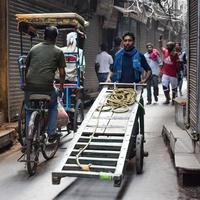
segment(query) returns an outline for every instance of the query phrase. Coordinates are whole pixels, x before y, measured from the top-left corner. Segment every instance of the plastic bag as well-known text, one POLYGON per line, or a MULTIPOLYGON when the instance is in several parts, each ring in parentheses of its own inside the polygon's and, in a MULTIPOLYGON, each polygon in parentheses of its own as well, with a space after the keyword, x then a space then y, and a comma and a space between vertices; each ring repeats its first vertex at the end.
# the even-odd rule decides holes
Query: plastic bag
POLYGON ((67 126, 69 122, 69 117, 62 104, 62 102, 60 98, 58 98, 58 107, 57 105, 58 114, 57 123, 57 127, 67 126))

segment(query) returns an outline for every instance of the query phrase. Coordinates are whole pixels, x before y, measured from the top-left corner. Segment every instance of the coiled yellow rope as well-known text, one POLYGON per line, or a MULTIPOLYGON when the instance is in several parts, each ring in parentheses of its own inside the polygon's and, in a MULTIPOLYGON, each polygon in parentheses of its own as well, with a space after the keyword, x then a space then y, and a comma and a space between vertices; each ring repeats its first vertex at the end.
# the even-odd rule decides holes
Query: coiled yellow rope
POLYGON ((112 94, 109 95, 106 100, 105 106, 111 107, 109 108, 112 109, 113 112, 126 112, 128 111, 128 107, 136 102, 137 92, 137 91, 132 88, 118 88, 113 90, 112 94))

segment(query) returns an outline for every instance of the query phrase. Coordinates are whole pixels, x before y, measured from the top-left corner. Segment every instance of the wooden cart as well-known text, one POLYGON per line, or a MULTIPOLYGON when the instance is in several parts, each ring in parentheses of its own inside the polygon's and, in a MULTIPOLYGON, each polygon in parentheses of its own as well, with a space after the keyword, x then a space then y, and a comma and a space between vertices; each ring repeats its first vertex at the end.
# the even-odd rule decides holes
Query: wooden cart
POLYGON ((69 176, 74 177, 78 177, 99 178, 103 180, 114 180, 114 186, 120 186, 123 176, 124 171, 126 168, 127 161, 133 157, 136 157, 136 172, 140 175, 143 171, 144 145, 144 111, 141 84, 139 87, 135 84, 115 84, 115 87, 133 87, 137 88, 137 102, 130 106, 128 112, 120 113, 115 113, 111 111, 99 111, 98 107, 104 103, 106 98, 113 90, 107 85, 114 85, 111 83, 104 86, 94 103, 88 112, 73 140, 64 155, 64 157, 57 169, 52 174, 52 180, 53 184, 59 184, 61 179, 61 178, 69 176), (83 149, 88 142, 95 129, 95 133, 88 147, 84 151, 79 158, 80 163, 85 165, 90 164, 90 170, 86 171, 81 169, 81 168, 77 163, 77 159, 76 157, 82 147, 83 149))

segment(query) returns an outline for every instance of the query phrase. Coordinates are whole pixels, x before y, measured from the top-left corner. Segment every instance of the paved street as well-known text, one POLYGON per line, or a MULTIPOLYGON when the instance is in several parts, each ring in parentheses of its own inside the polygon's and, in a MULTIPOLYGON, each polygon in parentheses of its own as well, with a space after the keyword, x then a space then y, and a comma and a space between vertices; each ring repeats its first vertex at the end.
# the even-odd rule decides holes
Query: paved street
MULTIPOLYGON (((145 106, 146 110, 145 121, 146 143, 145 148, 149 153, 149 157, 145 158, 144 169, 144 173, 141 175, 136 175, 134 167, 134 161, 130 163, 127 169, 122 186, 121 188, 114 188, 112 182, 106 182, 90 179, 78 179, 72 184, 70 188, 66 189, 69 184, 74 181, 74 178, 63 178, 60 185, 51 185, 51 171, 53 171, 61 159, 72 136, 65 138, 62 145, 54 159, 50 161, 41 163, 38 169, 38 173, 33 177, 28 177, 23 163, 18 163, 17 160, 20 155, 19 146, 15 146, 10 150, 0 155, 0 166, 1 176, 0 180, 1 198, 2 200, 13 199, 22 200, 26 199, 47 200, 55 199, 62 200, 66 199, 71 200, 81 200, 85 199, 90 200, 113 200, 117 199, 128 200, 177 200, 198 199, 199 188, 188 188, 179 188, 177 183, 176 172, 173 166, 173 162, 170 157, 170 156, 161 136, 162 125, 173 115, 174 107, 170 105, 166 106, 161 103, 165 100, 162 93, 159 98, 159 103, 145 106)), ((145 91, 144 96, 145 98, 146 93, 145 91)))
MULTIPOLYGON (((16 161, 21 155, 20 148, 18 144, 17 146, 13 147, 12 150, 6 152, 0 155, 0 171, 1 175, 0 180, 0 195, 1 195, 0 199, 3 200, 13 199, 20 200, 28 200, 26 199, 35 200, 41 200, 39 199, 47 200, 51 200, 68 185, 75 179, 69 178, 63 180, 61 184, 56 186, 51 184, 51 172, 56 166, 65 150, 66 149, 60 149, 57 153, 55 158, 50 161, 46 162, 43 160, 41 155, 41 162, 38 167, 38 171, 36 175, 32 177, 28 177, 24 164, 16 161)), ((66 144, 65 141, 69 139, 65 139, 63 142, 62 148, 66 148, 66 144)))

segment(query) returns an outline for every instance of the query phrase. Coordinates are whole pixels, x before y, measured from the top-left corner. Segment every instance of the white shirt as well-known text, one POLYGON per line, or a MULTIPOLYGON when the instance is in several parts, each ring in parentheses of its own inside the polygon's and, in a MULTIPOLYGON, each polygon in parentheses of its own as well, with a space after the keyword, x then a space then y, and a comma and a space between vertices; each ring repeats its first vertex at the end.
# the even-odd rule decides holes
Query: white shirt
POLYGON ((103 51, 97 55, 96 58, 96 63, 100 63, 98 64, 100 65, 98 73, 108 73, 110 70, 110 65, 114 63, 113 62, 112 56, 107 53, 108 52, 103 51))
POLYGON ((147 62, 149 65, 152 71, 152 74, 158 76, 160 72, 160 65, 162 65, 162 62, 160 56, 158 55, 156 60, 155 61, 149 58, 150 56, 150 55, 147 51, 144 55, 147 61, 147 62))
MULTIPOLYGON (((63 53, 70 53, 65 56, 65 59, 69 59, 72 61, 66 61, 65 74, 65 80, 72 81, 77 81, 77 67, 79 67, 82 72, 84 73, 85 69, 85 58, 83 54, 83 50, 79 48, 79 49, 76 47, 73 49, 69 47, 64 47, 60 49, 62 49, 63 53), (69 54, 71 53, 78 53, 78 58, 77 55, 69 54), (75 66, 77 65, 76 62, 78 62, 78 66, 75 66)), ((59 73, 57 70, 55 78, 58 79, 59 79, 59 73)))

